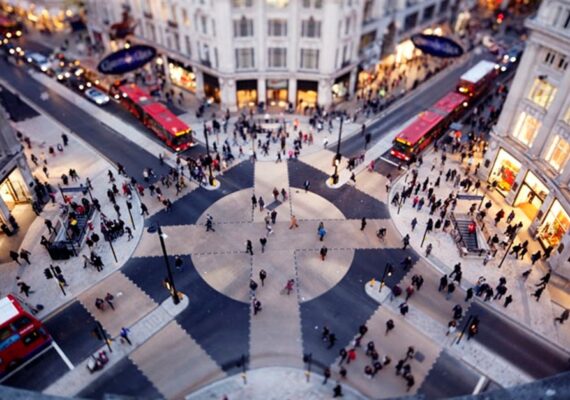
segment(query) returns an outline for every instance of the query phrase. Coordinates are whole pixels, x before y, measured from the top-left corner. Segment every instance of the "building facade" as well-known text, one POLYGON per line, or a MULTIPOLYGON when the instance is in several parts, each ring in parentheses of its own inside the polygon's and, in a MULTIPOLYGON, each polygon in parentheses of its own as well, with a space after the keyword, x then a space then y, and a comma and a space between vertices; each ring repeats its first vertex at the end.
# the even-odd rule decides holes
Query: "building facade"
POLYGON ((22 145, 18 140, 15 132, 9 120, 8 114, 1 105, 0 108, 0 224, 5 224, 10 227, 9 218, 16 207, 23 204, 27 205, 33 201, 35 194, 32 189, 35 183, 24 153, 22 145))
POLYGON ((518 208, 532 220, 530 231, 545 248, 553 247, 552 255, 549 260, 550 266, 560 276, 570 280, 570 167, 568 160, 570 153, 570 81, 570 0, 547 0, 542 3, 537 15, 525 23, 530 32, 525 50, 498 122, 494 129, 485 162, 485 168, 480 171, 489 182, 496 182, 497 188, 509 204, 518 208))
MULTIPOLYGON (((194 93, 200 98, 209 98, 232 110, 262 102, 269 105, 300 107, 319 105, 326 106, 353 94, 358 82, 358 74, 374 68, 382 56, 398 53, 398 45, 413 34, 445 23, 457 9, 458 0, 173 0, 91 0, 87 2, 89 23, 88 27, 94 41, 103 43, 106 51, 121 47, 120 40, 110 40, 109 28, 118 21, 131 21, 134 33, 128 40, 132 43, 145 43, 157 47, 162 56, 161 62, 166 68, 165 75, 171 83, 194 93)), ((410 41, 399 52, 412 52, 410 41)))

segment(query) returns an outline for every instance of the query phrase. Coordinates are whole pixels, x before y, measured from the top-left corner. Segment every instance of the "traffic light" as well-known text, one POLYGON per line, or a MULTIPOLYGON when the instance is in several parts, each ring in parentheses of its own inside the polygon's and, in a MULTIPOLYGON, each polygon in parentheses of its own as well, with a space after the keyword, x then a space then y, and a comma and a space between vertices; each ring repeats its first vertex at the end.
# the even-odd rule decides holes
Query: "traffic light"
POLYGON ((501 24, 503 22, 505 15, 504 17, 504 13, 499 13, 496 18, 496 20, 497 24, 501 24))
POLYGON ((47 269, 44 269, 44 274, 47 280, 48 279, 52 279, 53 277, 53 275, 50 269, 49 268, 45 268, 47 269))

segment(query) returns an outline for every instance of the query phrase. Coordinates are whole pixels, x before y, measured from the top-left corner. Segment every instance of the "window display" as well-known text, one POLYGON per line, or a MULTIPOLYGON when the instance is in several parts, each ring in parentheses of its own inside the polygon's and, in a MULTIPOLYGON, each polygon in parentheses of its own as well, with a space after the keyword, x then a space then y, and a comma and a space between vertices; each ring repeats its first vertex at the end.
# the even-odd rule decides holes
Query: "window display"
POLYGON ((555 200, 543 221, 538 230, 538 238, 544 247, 552 246, 554 247, 558 245, 564 235, 568 230, 570 226, 570 219, 567 213, 563 208, 559 201, 555 200))
POLYGON ((512 135, 521 142, 530 147, 540 127, 540 121, 523 111, 520 115, 512 135))
POLYGON ((173 61, 169 59, 168 68, 169 75, 171 82, 175 85, 192 92, 196 92, 196 78, 190 66, 185 67, 179 63, 173 61))
POLYGON ((510 154, 503 149, 499 149, 496 160, 489 178, 489 182, 496 182, 496 186, 499 191, 505 195, 511 191, 517 175, 521 168, 521 163, 510 154))
POLYGON ((568 159, 568 154, 570 154, 570 144, 565 140, 561 137, 557 135, 552 142, 550 148, 546 154, 545 159, 551 166, 559 172, 563 172, 562 171, 568 159))

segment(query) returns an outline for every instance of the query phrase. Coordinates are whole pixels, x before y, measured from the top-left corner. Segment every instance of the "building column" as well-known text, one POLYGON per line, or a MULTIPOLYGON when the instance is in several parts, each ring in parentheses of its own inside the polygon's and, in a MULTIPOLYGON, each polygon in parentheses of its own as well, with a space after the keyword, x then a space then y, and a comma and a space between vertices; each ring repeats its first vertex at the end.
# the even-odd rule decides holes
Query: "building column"
POLYGON ((297 81, 295 78, 291 78, 290 80, 289 78, 288 89, 288 98, 289 102, 293 104, 293 107, 296 107, 297 86, 297 81))
POLYGON ((27 190, 27 194, 33 201, 37 201, 35 189, 33 190, 35 183, 34 178, 28 165, 24 155, 22 153, 17 160, 18 167, 21 174, 23 178, 26 183, 27 190))
POLYGON ((257 80, 257 103, 262 102, 266 103, 267 98, 266 89, 266 80, 265 78, 261 78, 257 80))
POLYGON ((350 75, 348 92, 349 94, 349 98, 352 99, 355 93, 355 89, 357 76, 357 71, 358 67, 356 67, 351 71, 350 75))
POLYGON ((321 107, 326 108, 331 105, 332 101, 332 89, 333 79, 319 79, 318 93, 318 97, 317 102, 321 107))
POLYGON ((236 95, 236 87, 235 80, 219 78, 221 97, 221 102, 223 107, 228 109, 232 112, 238 111, 236 95))
POLYGON ((194 67, 194 71, 196 79, 196 95, 198 99, 202 99, 205 97, 204 86, 203 72, 202 71, 195 68, 194 67))

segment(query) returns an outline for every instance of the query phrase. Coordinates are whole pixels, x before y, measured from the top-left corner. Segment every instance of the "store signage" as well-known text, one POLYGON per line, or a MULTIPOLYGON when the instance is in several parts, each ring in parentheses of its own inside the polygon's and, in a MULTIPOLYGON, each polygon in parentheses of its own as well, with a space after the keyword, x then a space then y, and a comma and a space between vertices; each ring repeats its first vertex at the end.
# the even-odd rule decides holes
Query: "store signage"
POLYGON ((423 34, 416 34, 411 37, 411 40, 415 46, 417 48, 428 54, 438 57, 445 58, 452 58, 461 56, 464 52, 463 48, 456 42, 448 38, 440 36, 423 34))
POLYGON ((138 69, 156 57, 157 53, 156 49, 153 47, 145 45, 133 45, 127 49, 123 49, 106 56, 99 64, 97 68, 99 72, 109 75, 114 75, 123 74, 138 69))

